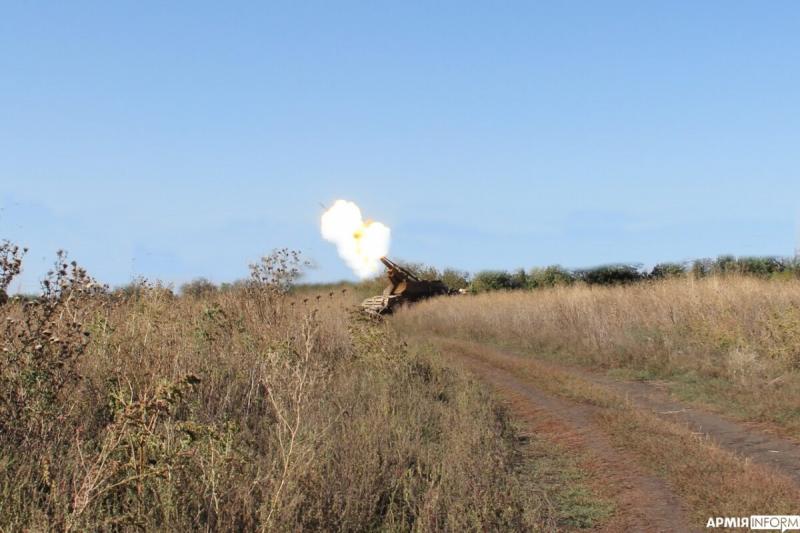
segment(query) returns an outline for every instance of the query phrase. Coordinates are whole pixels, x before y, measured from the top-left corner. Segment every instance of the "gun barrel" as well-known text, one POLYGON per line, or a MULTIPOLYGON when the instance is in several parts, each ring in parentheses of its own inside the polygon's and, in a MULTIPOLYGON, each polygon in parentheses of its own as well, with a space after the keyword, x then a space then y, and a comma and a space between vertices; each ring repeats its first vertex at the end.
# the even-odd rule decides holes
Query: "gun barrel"
POLYGON ((395 263, 386 257, 385 256, 380 258, 381 262, 389 269, 401 273, 408 278, 414 281, 419 281, 418 277, 407 269, 395 263))

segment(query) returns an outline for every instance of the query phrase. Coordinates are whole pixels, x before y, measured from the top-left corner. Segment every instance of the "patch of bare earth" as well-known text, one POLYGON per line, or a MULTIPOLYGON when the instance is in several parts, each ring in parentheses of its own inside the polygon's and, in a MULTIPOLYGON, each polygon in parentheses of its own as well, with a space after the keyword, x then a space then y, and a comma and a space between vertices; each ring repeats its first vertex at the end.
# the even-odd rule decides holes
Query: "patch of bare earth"
POLYGON ((595 422, 596 407, 567 401, 548 394, 514 377, 510 372, 494 367, 477 359, 464 357, 461 363, 487 381, 508 399, 514 414, 525 421, 533 432, 551 439, 582 457, 581 466, 590 471, 598 492, 614 501, 616 505, 616 511, 610 522, 602 528, 607 531, 635 531, 670 532, 691 530, 684 517, 680 502, 663 480, 646 473, 617 450, 595 422))
MULTIPOLYGON (((713 483, 726 479, 773 485, 776 498, 766 497, 763 502, 783 502, 792 501, 800 480, 800 446, 793 442, 676 401, 658 384, 622 381, 584 370, 533 359, 475 343, 436 338, 435 343, 447 358, 465 367, 496 388, 510 403, 515 413, 537 433, 562 444, 584 458, 582 465, 596 482, 598 491, 616 502, 617 513, 603 526, 606 531, 689 531, 702 529, 701 518, 716 508, 740 502, 745 505, 762 501, 745 495, 740 499, 733 497, 724 502, 712 502, 715 492, 726 489, 712 486, 696 491, 686 473, 669 472, 645 455, 636 452, 635 438, 613 433, 608 423, 607 408, 615 403, 624 403, 632 418, 642 415, 668 427, 705 437, 702 445, 691 444, 692 453, 708 453, 709 463, 722 473, 705 481, 713 483)), ((704 460, 696 456, 686 460, 687 466, 704 460)))
MULTIPOLYGON (((665 419, 685 424, 696 432, 709 437, 713 442, 722 448, 755 462, 769 467, 792 479, 800 485, 800 444, 790 439, 777 436, 767 428, 734 421, 672 398, 663 382, 654 381, 648 382, 640 381, 620 380, 582 368, 537 360, 534 364, 538 367, 547 367, 555 371, 572 373, 600 387, 608 389, 622 395, 635 407, 648 411, 665 419)), ((498 362, 525 362, 529 357, 505 351, 495 350, 491 356, 498 362)))
POLYGON ((747 458, 753 462, 767 466, 792 479, 800 486, 800 444, 790 439, 777 436, 768 429, 751 424, 736 422, 714 413, 683 403, 672 398, 662 382, 623 381, 582 369, 571 369, 585 379, 625 395, 631 402, 639 408, 647 410, 666 419, 684 423, 697 432, 707 436, 720 447, 747 458))

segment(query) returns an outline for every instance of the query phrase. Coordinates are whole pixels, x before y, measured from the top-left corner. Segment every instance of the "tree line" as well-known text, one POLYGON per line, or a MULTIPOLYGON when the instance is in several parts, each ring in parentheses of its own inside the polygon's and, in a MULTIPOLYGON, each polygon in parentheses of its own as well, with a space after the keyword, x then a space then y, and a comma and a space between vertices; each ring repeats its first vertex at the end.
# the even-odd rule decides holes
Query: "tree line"
MULTIPOLYGON (((646 269, 642 264, 620 263, 573 269, 557 265, 509 270, 483 270, 473 273, 454 268, 441 269, 420 263, 400 262, 423 279, 441 279, 450 288, 474 293, 499 290, 531 290, 582 283, 588 285, 615 285, 670 278, 691 276, 695 278, 731 275, 748 275, 766 278, 779 278, 800 277, 800 263, 797 259, 774 256, 758 257, 736 257, 732 255, 723 255, 714 259, 706 258, 683 262, 663 262, 646 269)), ((342 282, 323 284, 298 284, 295 290, 326 290, 337 291, 350 287, 366 292, 379 292, 386 283, 382 272, 376 278, 356 283, 342 282)), ((199 296, 219 290, 230 290, 248 281, 240 281, 218 285, 204 278, 199 278, 182 285, 179 292, 186 295, 199 296)))

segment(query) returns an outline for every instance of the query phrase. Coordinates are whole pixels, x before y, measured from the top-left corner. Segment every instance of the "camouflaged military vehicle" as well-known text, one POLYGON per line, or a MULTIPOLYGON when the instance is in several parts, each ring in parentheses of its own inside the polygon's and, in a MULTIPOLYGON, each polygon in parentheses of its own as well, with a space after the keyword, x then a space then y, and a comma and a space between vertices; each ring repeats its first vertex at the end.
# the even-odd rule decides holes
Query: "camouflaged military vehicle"
POLYGON ((381 260, 386 266, 389 284, 384 290, 382 294, 365 299, 360 306, 367 313, 373 315, 382 315, 391 314, 393 310, 402 305, 419 301, 434 296, 451 294, 455 291, 450 290, 441 280, 425 280, 421 279, 409 270, 395 263, 384 256, 381 260))

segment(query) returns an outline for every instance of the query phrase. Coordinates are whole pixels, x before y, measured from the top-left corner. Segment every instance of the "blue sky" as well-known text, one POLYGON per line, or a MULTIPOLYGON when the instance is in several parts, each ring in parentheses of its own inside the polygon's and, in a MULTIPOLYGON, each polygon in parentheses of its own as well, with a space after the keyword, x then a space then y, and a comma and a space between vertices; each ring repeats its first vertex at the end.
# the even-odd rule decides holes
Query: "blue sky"
POLYGON ((139 274, 176 283, 202 275, 221 282, 246 276, 248 263, 276 246, 299 248, 318 265, 309 280, 353 278, 332 247, 318 236, 321 208, 339 197, 359 202, 366 216, 386 222, 393 230, 392 256, 469 270, 555 264, 577 267, 619 261, 651 263, 727 253, 790 255, 796 247, 800 185, 800 3, 794 2, 196 2, 7 2, 0 18, 0 236, 30 247, 25 274, 14 288, 32 291, 58 248, 65 248, 99 279, 118 285, 139 274))

